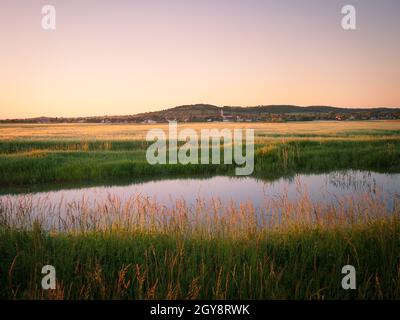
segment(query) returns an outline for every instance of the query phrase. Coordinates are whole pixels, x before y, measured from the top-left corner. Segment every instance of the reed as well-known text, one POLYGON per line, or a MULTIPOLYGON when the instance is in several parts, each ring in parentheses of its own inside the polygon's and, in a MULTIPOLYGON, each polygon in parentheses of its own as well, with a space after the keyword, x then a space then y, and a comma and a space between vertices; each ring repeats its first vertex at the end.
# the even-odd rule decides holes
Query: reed
POLYGON ((154 200, 135 196, 125 202, 111 195, 108 200, 93 207, 82 201, 51 206, 46 199, 34 202, 28 197, 21 197, 17 200, 5 199, 0 203, 0 280, 1 286, 0 297, 8 299, 26 298, 33 299, 265 299, 396 299, 400 298, 400 266, 399 207, 397 202, 390 211, 380 196, 362 195, 360 199, 341 198, 336 206, 313 203, 305 191, 301 191, 301 199, 291 202, 287 196, 268 200, 259 212, 247 203, 223 205, 216 199, 209 202, 199 199, 193 208, 178 200, 172 208, 163 207, 154 200), (41 267, 46 264, 55 265, 57 272, 57 289, 53 291, 41 290, 41 267), (341 288, 341 267, 347 264, 355 265, 357 272, 357 290, 347 291, 341 288))

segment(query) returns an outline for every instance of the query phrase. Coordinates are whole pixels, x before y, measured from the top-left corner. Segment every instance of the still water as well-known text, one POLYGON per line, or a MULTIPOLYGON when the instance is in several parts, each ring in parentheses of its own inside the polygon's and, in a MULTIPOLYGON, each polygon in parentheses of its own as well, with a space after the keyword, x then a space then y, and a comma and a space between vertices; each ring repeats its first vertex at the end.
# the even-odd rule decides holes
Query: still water
POLYGON ((218 199, 223 204, 251 203, 256 210, 262 208, 266 199, 278 199, 286 194, 288 199, 294 201, 305 194, 315 203, 330 204, 335 205, 339 198, 350 197, 354 199, 360 199, 366 195, 377 195, 383 199, 388 209, 392 209, 394 204, 400 197, 400 174, 389 174, 348 170, 321 174, 298 174, 290 178, 282 178, 272 181, 266 181, 251 177, 232 177, 220 176, 202 179, 176 179, 152 181, 121 186, 116 185, 69 189, 63 189, 47 192, 38 192, 22 194, 4 194, 0 196, 0 202, 17 203, 22 198, 28 196, 33 203, 44 200, 57 207, 62 207, 71 203, 78 203, 84 201, 87 205, 95 207, 111 197, 116 197, 123 203, 134 196, 154 199, 159 205, 170 207, 175 206, 177 201, 184 201, 187 206, 194 206, 198 199, 207 200, 218 199))

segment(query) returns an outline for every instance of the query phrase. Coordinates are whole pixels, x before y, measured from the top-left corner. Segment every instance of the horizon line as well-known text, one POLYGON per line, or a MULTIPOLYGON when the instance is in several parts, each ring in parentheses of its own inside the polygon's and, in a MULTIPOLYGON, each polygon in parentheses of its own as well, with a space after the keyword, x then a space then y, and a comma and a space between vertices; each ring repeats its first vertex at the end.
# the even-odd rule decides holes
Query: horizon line
POLYGON ((86 118, 109 117, 114 117, 135 116, 150 113, 160 112, 180 107, 189 106, 187 107, 204 106, 210 106, 222 109, 227 107, 230 108, 240 108, 247 109, 245 108, 268 107, 296 107, 301 108, 320 107, 324 107, 340 109, 360 109, 365 110, 372 109, 370 110, 379 109, 387 109, 400 110, 400 105, 395 107, 383 106, 363 107, 345 106, 347 107, 322 104, 308 105, 282 104, 262 104, 249 106, 233 105, 219 105, 207 103, 194 103, 192 104, 182 104, 155 110, 152 110, 143 112, 127 114, 117 114, 87 115, 65 116, 50 116, 44 115, 27 117, 15 118, 0 118, 1 121, 14 120, 25 120, 43 118, 63 118, 67 119, 80 118, 86 118))

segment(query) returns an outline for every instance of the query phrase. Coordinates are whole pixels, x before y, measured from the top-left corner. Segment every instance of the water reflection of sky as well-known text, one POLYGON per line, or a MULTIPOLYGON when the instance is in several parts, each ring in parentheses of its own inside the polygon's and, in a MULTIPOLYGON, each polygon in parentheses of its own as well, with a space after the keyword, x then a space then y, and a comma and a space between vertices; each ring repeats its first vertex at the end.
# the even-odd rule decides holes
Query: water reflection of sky
MULTIPOLYGON (((384 195, 389 202, 400 195, 400 174, 384 174, 350 170, 341 172, 335 172, 327 174, 312 174, 308 175, 298 174, 291 178, 281 178, 277 180, 268 182, 251 177, 214 177, 206 179, 179 179, 163 180, 132 184, 125 186, 106 186, 32 193, 32 199, 34 203, 39 200, 48 199, 53 205, 57 206, 61 203, 79 202, 84 198, 87 203, 92 205, 106 201, 109 196, 116 196, 123 202, 136 195, 153 198, 159 203, 168 207, 174 205, 177 200, 185 200, 186 204, 193 205, 200 198, 205 200, 218 199, 225 205, 232 201, 237 204, 251 202, 255 208, 261 208, 267 199, 279 198, 286 194, 289 200, 295 200, 301 197, 301 193, 306 192, 312 201, 322 203, 333 203, 335 199, 350 196, 356 198, 365 194, 378 193, 384 195)), ((0 201, 6 198, 17 201, 21 195, 0 195, 0 201)))

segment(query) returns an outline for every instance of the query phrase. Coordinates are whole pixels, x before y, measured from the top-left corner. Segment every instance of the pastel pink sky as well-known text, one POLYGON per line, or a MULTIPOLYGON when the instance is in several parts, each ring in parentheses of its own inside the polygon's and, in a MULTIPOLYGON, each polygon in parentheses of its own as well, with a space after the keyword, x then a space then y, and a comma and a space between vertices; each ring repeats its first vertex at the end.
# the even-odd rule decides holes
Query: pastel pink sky
POLYGON ((400 107, 400 0, 353 0, 349 1, 293 0, 196 0, 97 1, 55 0, 2 0, 0 4, 0 118, 18 118, 40 116, 75 116, 129 114, 162 109, 182 104, 203 103, 250 106, 264 104, 328 105, 351 107, 400 107), (346 4, 355 5, 357 12, 357 31, 346 31, 341 28, 341 7, 346 4), (46 4, 54 5, 57 13, 57 30, 45 32, 41 27, 41 7, 46 4))

